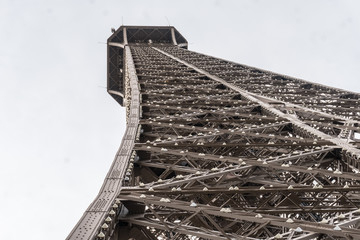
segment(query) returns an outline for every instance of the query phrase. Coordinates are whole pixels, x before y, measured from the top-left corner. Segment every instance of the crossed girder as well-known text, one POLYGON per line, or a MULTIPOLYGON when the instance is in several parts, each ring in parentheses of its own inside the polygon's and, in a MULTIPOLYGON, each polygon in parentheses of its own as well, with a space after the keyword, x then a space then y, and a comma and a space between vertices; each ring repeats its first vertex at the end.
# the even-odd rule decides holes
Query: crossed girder
MULTIPOLYGON (((344 137, 344 130, 349 135, 359 130, 356 119, 348 120, 348 115, 325 111, 319 112, 304 101, 299 107, 296 101, 288 101, 291 105, 284 104, 284 98, 272 98, 271 94, 256 95, 259 91, 250 91, 255 80, 260 84, 269 77, 259 80, 259 73, 244 72, 244 68, 228 63, 174 47, 130 46, 141 91, 141 133, 133 149, 134 156, 129 165, 127 176, 118 198, 127 214, 118 217, 119 231, 131 233, 137 229, 138 238, 169 239, 265 239, 338 238, 355 239, 360 237, 356 218, 360 204, 359 195, 357 161, 348 161, 353 155, 347 155, 342 145, 333 140, 344 137), (215 77, 244 88, 240 82, 234 80, 234 75, 246 77, 246 91, 257 97, 257 101, 219 81, 215 77), (309 131, 287 117, 294 116, 303 124, 315 131, 309 131), (131 210, 133 204, 142 205, 144 210, 141 214, 131 210), (285 115, 278 114, 260 103, 266 103, 285 115), (329 137, 316 136, 317 131, 329 137), (190 63, 184 66, 184 60, 190 63), (344 223, 352 220, 352 224, 344 223)), ((315 98, 324 91, 331 91, 324 87, 320 87, 320 93, 311 89, 305 94, 313 93, 315 98)), ((280 88, 285 79, 275 78, 273 85, 280 88)), ((294 92, 295 86, 285 90, 294 94, 304 94, 304 89, 294 92)), ((348 143, 356 151, 356 145, 348 143)), ((336 103, 349 102, 341 99, 336 103)), ((345 103, 344 108, 349 108, 345 103)))
POLYGON ((342 116, 348 116, 359 121, 360 116, 359 113, 360 110, 359 105, 360 94, 346 91, 289 77, 250 67, 215 58, 194 52, 177 48, 169 47, 160 47, 173 55, 185 60, 212 74, 219 76, 229 82, 240 86, 250 92, 274 98, 280 100, 320 110, 324 112, 342 116))
MULTIPOLYGON (((189 51, 170 44, 138 44, 123 45, 124 83, 124 104, 127 109, 128 128, 121 147, 106 179, 111 187, 105 188, 104 192, 111 195, 95 204, 102 214, 97 220, 92 239, 314 239, 360 239, 360 184, 359 144, 356 138, 360 124, 359 94, 304 81, 189 51)), ((96 214, 99 210, 90 207, 87 214, 96 214)))

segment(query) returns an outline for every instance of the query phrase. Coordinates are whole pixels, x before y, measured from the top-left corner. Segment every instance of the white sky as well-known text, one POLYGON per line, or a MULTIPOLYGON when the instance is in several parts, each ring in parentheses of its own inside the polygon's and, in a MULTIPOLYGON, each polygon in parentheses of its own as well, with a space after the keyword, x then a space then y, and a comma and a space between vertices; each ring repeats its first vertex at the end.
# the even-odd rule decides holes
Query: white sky
POLYGON ((191 0, 171 1, 167 0, 89 1, 50 1, 0 0, 0 208, 0 239, 64 239, 96 195, 108 170, 119 145, 125 128, 124 110, 106 93, 106 40, 111 34, 110 29, 119 27, 123 23, 129 25, 168 25, 166 16, 190 43, 189 49, 215 56, 324 84, 360 92, 360 1, 334 0, 230 1, 191 0))

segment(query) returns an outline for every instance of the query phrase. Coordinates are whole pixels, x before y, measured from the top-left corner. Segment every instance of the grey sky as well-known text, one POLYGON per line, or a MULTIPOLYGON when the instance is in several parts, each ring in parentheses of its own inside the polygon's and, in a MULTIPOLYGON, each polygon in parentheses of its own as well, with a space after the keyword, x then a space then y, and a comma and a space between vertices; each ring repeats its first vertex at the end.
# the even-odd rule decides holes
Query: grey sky
POLYGON ((21 239, 27 237, 31 239, 64 239, 98 192, 119 145, 125 128, 124 110, 105 92, 106 79, 106 40, 111 33, 110 28, 120 26, 122 22, 128 25, 168 25, 166 18, 177 28, 190 43, 188 49, 324 84, 360 92, 360 24, 360 1, 332 0, 262 1, 194 1, 158 1, 129 1, 28 1, 0 0, 0 147, 0 213, 1 239, 21 239))

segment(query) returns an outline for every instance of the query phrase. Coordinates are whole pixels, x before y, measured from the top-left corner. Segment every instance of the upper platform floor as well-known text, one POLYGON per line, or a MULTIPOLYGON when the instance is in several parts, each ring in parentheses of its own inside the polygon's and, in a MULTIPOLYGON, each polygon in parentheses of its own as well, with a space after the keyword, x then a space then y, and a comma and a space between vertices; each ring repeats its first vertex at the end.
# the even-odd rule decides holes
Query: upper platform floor
POLYGON ((134 43, 164 43, 176 45, 180 47, 187 48, 188 41, 177 31, 175 27, 171 26, 121 26, 116 30, 112 29, 113 33, 108 39, 108 43, 111 47, 111 45, 115 45, 119 46, 119 44, 124 45, 134 43))
POLYGON ((188 43, 186 39, 172 26, 121 26, 116 30, 112 29, 113 34, 107 39, 107 90, 114 99, 122 105, 124 100, 124 75, 123 71, 124 61, 124 52, 123 50, 126 45, 139 44, 168 44, 187 49, 188 43))

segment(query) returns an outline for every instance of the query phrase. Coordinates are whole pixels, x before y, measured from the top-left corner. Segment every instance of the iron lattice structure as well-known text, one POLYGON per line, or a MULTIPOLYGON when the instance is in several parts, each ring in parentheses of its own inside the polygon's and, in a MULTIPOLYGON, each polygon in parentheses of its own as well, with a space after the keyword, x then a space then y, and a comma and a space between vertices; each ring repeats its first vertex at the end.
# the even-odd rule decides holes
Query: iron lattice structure
POLYGON ((359 94, 290 77, 209 56, 187 50, 187 42, 174 27, 145 27, 121 26, 108 40, 108 91, 127 111, 127 127, 122 143, 98 196, 88 208, 67 239, 299 239, 360 239, 360 177, 359 170, 360 154, 358 136, 360 119, 359 94))

